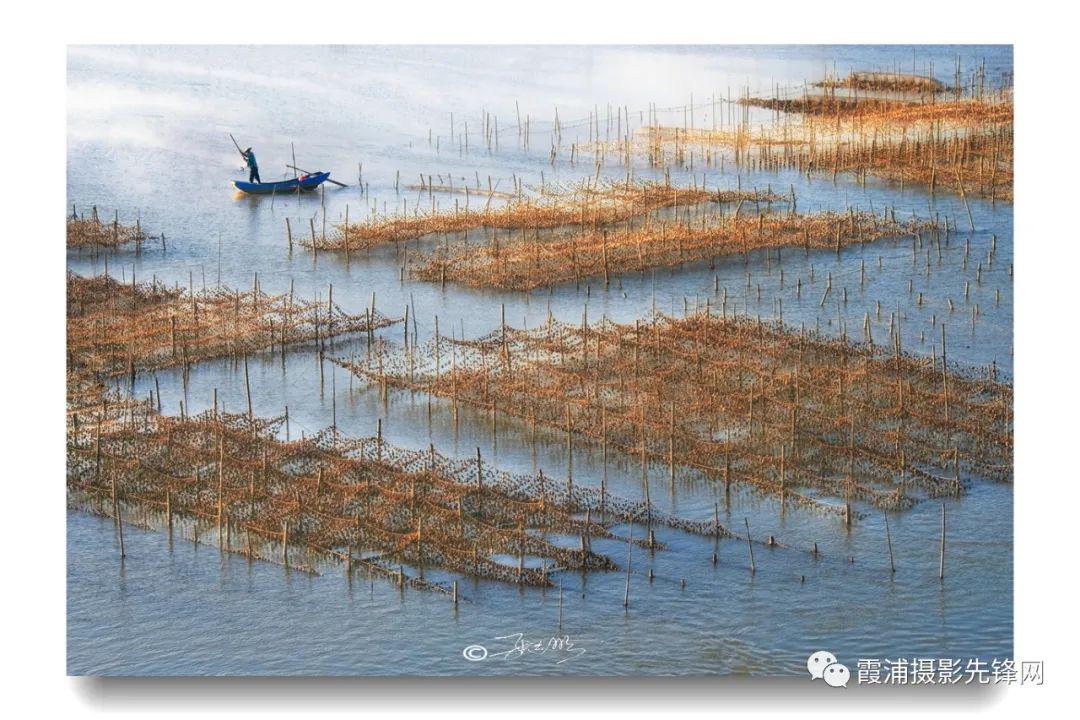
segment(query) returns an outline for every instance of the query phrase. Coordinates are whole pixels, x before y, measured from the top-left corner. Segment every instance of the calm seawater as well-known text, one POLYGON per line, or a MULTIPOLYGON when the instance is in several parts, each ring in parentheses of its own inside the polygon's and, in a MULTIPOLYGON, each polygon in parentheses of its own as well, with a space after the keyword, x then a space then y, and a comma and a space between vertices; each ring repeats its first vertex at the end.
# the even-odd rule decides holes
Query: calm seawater
MULTIPOLYGON (((897 216, 939 214, 960 230, 938 256, 901 238, 833 252, 784 253, 782 284, 776 259, 760 254, 624 277, 605 291, 602 281, 520 294, 399 281, 400 248, 385 247, 345 260, 286 251, 285 217, 298 229, 328 219, 394 211, 428 199, 393 185, 415 183, 420 174, 497 184, 575 181, 595 173, 593 163, 548 164, 548 130, 557 106, 565 143, 588 141, 587 117, 598 110, 603 137, 608 105, 628 108, 633 126, 653 102, 663 123, 708 127, 730 123, 729 106, 711 98, 801 90, 804 81, 853 69, 916 68, 950 82, 958 53, 966 71, 983 61, 991 84, 1013 66, 1009 47, 764 47, 698 48, 468 47, 300 47, 70 48, 68 64, 68 206, 99 211, 168 235, 167 246, 109 256, 113 276, 188 285, 250 287, 256 272, 265 291, 324 297, 331 282, 336 303, 360 313, 375 292, 379 310, 393 316, 412 305, 422 341, 435 324, 477 337, 498 325, 502 305, 511 324, 535 326, 547 317, 633 320, 656 308, 677 314, 725 289, 740 312, 783 320, 791 325, 861 336, 864 313, 870 313, 875 340, 888 337, 890 314, 900 308, 906 349, 930 355, 942 321, 948 326, 950 359, 977 367, 994 362, 1007 377, 1012 370, 1012 205, 969 199, 974 233, 961 199, 881 182, 742 171, 741 185, 796 192, 800 210, 895 207, 897 216), (353 187, 297 198, 237 198, 228 181, 246 178, 228 133, 256 151, 264 181, 286 177, 293 142, 300 167, 327 170, 353 187), (477 135, 483 111, 498 115, 501 150, 489 153, 477 135), (515 148, 517 113, 533 124, 531 149, 515 148), (828 274, 833 276, 833 299, 818 307, 828 274), (356 189, 361 164, 367 195, 356 189), (467 122, 471 148, 459 146, 467 122)), ((121 565, 111 521, 76 512, 68 515, 68 672, 75 674, 140 675, 241 674, 785 674, 804 672, 808 653, 826 648, 853 668, 857 657, 1005 657, 1012 652, 1012 489, 976 481, 966 498, 947 502, 949 532, 944 583, 937 581, 939 504, 925 504, 890 520, 898 571, 890 577, 882 518, 872 513, 847 533, 839 523, 780 510, 768 501, 736 495, 720 520, 804 549, 817 541, 823 556, 755 547, 756 573, 751 579, 745 545, 722 541, 713 567, 713 541, 660 530, 667 551, 635 552, 629 611, 623 609, 624 574, 565 575, 562 593, 464 581, 458 610, 444 598, 333 570, 315 577, 234 557, 153 531, 125 529, 127 560, 121 565), (518 632, 535 641, 569 634, 576 651, 501 657, 518 632), (489 648, 488 660, 469 663, 461 651, 474 643, 489 648)), ((347 434, 371 435, 379 418, 391 443, 469 457, 478 447, 504 471, 566 474, 561 438, 541 433, 533 445, 520 425, 503 418, 495 444, 486 418, 463 411, 456 428, 445 405, 410 393, 391 393, 386 403, 302 350, 286 360, 254 358, 250 368, 256 414, 277 414, 288 404, 295 434, 336 423, 347 434)), ((157 376, 166 412, 205 410, 216 391, 227 409, 246 408, 243 368, 222 360, 193 367, 186 391, 177 372, 157 376)), ((652 480, 653 501, 688 518, 711 518, 716 489, 687 477, 671 488, 662 470, 652 480)), ((610 490, 634 498, 642 496, 638 468, 611 461, 610 490)), ((599 458, 583 449, 575 455, 574 482, 599 484, 599 458)), ((737 170, 696 166, 712 187, 735 187, 737 170)), ((68 267, 85 275, 104 271, 103 259, 69 252, 68 267)), ((362 341, 338 340, 336 353, 363 352, 362 341)), ((132 391, 144 397, 155 381, 143 376, 132 391)), ((623 179, 626 170, 611 162, 601 174, 623 179)), ((673 182, 691 182, 689 168, 671 171, 673 182)), ((621 562, 625 548, 595 543, 621 562)), ((660 177, 638 166, 638 177, 660 177)))

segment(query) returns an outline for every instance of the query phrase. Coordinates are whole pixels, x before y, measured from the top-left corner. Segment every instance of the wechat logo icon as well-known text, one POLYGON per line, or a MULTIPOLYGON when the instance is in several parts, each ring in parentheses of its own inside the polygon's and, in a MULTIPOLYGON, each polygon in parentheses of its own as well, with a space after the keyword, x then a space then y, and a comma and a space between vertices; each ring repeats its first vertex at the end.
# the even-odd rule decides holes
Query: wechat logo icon
POLYGON ((826 651, 817 651, 810 655, 807 661, 807 668, 812 680, 822 679, 830 687, 846 687, 850 678, 850 670, 844 665, 839 663, 834 655, 826 651))

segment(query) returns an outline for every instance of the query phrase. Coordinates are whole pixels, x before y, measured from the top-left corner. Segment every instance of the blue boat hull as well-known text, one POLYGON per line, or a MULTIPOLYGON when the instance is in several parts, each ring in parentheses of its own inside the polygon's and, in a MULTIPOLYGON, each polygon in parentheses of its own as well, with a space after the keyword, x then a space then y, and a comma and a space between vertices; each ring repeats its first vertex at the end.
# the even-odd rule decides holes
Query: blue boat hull
POLYGON ((263 183, 252 183, 241 181, 233 181, 234 188, 248 194, 285 194, 290 192, 314 190, 330 177, 330 172, 319 172, 284 181, 263 183))

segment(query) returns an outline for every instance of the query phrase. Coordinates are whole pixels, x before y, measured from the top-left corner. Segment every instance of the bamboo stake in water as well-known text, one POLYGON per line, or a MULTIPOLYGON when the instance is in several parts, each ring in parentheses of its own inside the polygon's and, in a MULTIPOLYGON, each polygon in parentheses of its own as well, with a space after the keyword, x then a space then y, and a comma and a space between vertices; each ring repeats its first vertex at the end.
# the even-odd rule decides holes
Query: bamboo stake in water
POLYGON ((632 552, 632 543, 633 521, 632 519, 629 526, 628 541, 627 566, 623 607, 628 609, 629 603, 630 580, 631 574, 632 552))
POLYGON ((249 422, 253 421, 253 410, 251 390, 250 386, 248 368, 248 359, 245 353, 244 360, 245 386, 247 395, 248 413, 249 422))
POLYGON ((755 575, 756 569, 754 560, 750 530, 747 518, 744 518, 747 534, 747 542, 749 554, 751 575, 755 575))
POLYGON ((561 630, 563 622, 563 583, 560 577, 559 590, 558 619, 558 624, 557 628, 561 630))
POLYGON ((117 495, 115 474, 110 478, 111 490, 111 496, 115 526, 118 532, 120 548, 120 555, 122 561, 126 555, 123 536, 122 517, 117 495))
POLYGON ((288 521, 283 521, 282 557, 283 563, 287 568, 289 563, 288 558, 288 521))

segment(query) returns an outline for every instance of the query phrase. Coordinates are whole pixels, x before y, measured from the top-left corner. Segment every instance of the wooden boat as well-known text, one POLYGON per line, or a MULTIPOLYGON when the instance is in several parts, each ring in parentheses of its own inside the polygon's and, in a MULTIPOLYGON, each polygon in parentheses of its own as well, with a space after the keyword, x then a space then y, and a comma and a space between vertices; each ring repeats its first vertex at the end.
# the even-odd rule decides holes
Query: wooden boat
POLYGON ((283 194, 294 193, 298 191, 312 191, 329 178, 331 172, 316 172, 308 174, 301 175, 296 178, 278 182, 252 183, 241 181, 233 181, 234 187, 247 194, 283 194))

